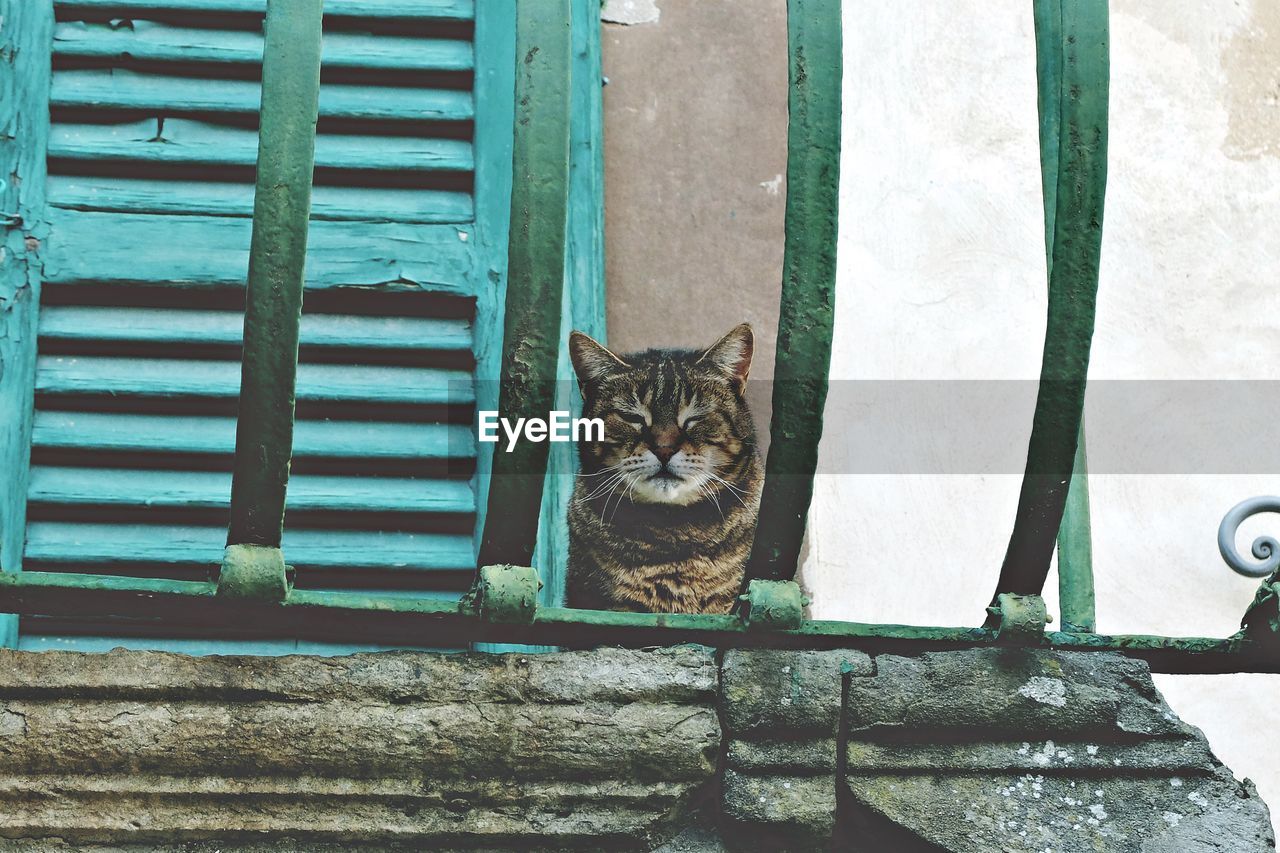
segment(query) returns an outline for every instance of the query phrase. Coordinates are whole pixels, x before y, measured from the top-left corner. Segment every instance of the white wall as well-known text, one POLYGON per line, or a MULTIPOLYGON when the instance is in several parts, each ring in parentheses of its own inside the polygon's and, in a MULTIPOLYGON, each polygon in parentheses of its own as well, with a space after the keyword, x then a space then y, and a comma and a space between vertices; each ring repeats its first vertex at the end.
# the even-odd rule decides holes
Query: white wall
MULTIPOLYGON (((844 144, 834 379, 1033 379, 1038 375, 1046 304, 1032 21, 1027 2, 845 0, 844 144)), ((1092 379, 1280 379, 1280 249, 1272 233, 1280 198, 1280 3, 1113 0, 1110 170, 1092 379)), ((896 475, 862 474, 874 416, 844 387, 831 393, 803 581, 814 596, 814 617, 964 626, 979 623, 1000 566, 1017 502, 1020 476, 994 461, 986 473, 896 475)), ((1257 583, 1230 573, 1216 553, 1215 530, 1226 509, 1247 496, 1280 493, 1280 466, 1256 475, 1096 475, 1091 479, 1099 628, 1103 631, 1222 636, 1235 631, 1257 583)), ((1205 730, 1220 757, 1280 809, 1280 762, 1272 734, 1280 727, 1280 676, 1164 677, 1158 683, 1178 712, 1205 730)), ((1016 403, 992 404, 991 425, 1005 428, 998 441, 1023 459, 1033 397, 1024 393, 1016 403)), ((918 401, 894 416, 946 427, 949 411, 918 401)), ((1153 410, 1143 440, 1160 449, 1166 428, 1178 427, 1153 410)), ((1234 439, 1219 432, 1222 412, 1205 412, 1204 446, 1234 439)), ((1257 519, 1245 532, 1280 531, 1280 518, 1257 519)), ((1115 452, 1133 435, 1090 435, 1115 452)))

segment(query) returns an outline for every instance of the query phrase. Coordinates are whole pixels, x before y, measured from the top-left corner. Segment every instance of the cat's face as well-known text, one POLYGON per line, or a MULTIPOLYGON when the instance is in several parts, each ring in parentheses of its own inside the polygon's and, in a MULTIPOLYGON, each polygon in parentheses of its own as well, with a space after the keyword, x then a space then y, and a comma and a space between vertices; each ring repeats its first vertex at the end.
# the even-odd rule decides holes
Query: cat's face
POLYGON ((724 476, 744 454, 754 452, 754 433, 742 393, 752 359, 753 337, 750 327, 743 323, 706 351, 654 350, 621 358, 579 331, 570 336, 570 352, 584 398, 584 416, 604 420, 604 441, 586 442, 579 448, 589 496, 621 495, 637 503, 687 505, 718 495, 725 486, 724 476))

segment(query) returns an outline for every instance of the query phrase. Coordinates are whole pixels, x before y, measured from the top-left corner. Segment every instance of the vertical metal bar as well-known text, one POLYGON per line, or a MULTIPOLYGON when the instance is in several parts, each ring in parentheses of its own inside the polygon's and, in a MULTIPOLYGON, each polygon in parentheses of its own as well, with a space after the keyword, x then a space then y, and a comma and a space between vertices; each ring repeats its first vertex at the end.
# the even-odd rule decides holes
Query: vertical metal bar
MULTIPOLYGON (((49 232, 45 217, 47 171, 46 153, 49 130, 49 97, 54 19, 52 4, 19 0, 0 0, 0 571, 8 573, 21 571, 26 534, 26 518, 36 373, 38 315, 43 271, 42 248, 49 232)), ((16 647, 18 636, 18 616, 0 614, 0 647, 16 647)))
MULTIPOLYGON (((572 127, 566 243, 567 250, 561 314, 561 330, 577 329, 605 343, 603 180, 601 43, 600 0, 577 0, 573 5, 572 127)), ((576 448, 570 444, 558 444, 549 448, 548 474, 545 481, 535 566, 544 585, 539 598, 539 606, 563 606, 568 550, 567 513, 578 465, 576 448)), ((557 370, 556 409, 569 411, 573 417, 581 416, 581 399, 568 352, 567 337, 562 335, 557 370)))
MULTIPOLYGON (((503 323, 507 289, 512 181, 512 152, 515 111, 516 36, 513 24, 518 0, 488 0, 475 7, 473 47, 475 67, 474 84, 475 118, 473 134, 474 163, 474 250, 482 260, 482 268, 489 285, 477 290, 473 326, 475 365, 475 411, 497 410, 502 363, 503 323)), ((477 514, 472 534, 474 550, 478 552, 483 535, 495 445, 481 442, 477 448, 476 467, 471 479, 476 496, 477 514)))
POLYGON ((1085 446, 1085 429, 1082 423, 1062 521, 1058 534, 1058 560, 1061 630, 1065 632, 1094 632, 1096 628, 1095 595, 1092 554, 1090 498, 1088 488, 1088 473, 1085 446))
POLYGON ((791 579, 795 572, 812 495, 829 373, 834 322, 835 274, 840 155, 842 60, 841 3, 837 0, 788 0, 788 34, 790 65, 787 185, 783 282, 774 379, 771 438, 758 527, 747 573, 753 579, 791 579))
POLYGON ((267 0, 259 151, 245 318, 242 375, 228 544, 280 547, 292 445, 297 360, 320 82, 323 0, 267 0))
MULTIPOLYGON (((1064 512, 1057 539, 1058 551, 1059 596, 1063 631, 1092 632, 1096 629, 1085 428, 1082 420, 1064 512)), ((1060 150, 1062 63, 1062 31, 1061 0, 1036 0, 1033 9, 1036 36, 1040 149, 1047 263, 1050 276, 1052 271, 1060 150)))
POLYGON ((1052 198, 1054 208, 1048 316, 1038 398, 1016 519, 993 601, 1002 593, 1033 595, 1042 591, 1063 516, 1078 446, 1096 302, 1106 179, 1109 44, 1107 0, 1053 0, 1056 9, 1037 14, 1037 23, 1059 16, 1061 28, 1055 41, 1048 32, 1042 48, 1058 54, 1040 65, 1059 69, 1057 144, 1047 146, 1058 163, 1052 198))
MULTIPOLYGON (((572 13, 570 0, 520 0, 516 13, 516 119, 514 129, 509 262, 499 408, 504 417, 546 417, 554 405, 557 358, 560 346, 569 185, 572 13)), ((546 442, 518 442, 511 452, 495 452, 479 558, 480 565, 499 564, 531 565, 537 533, 548 451, 546 442)))

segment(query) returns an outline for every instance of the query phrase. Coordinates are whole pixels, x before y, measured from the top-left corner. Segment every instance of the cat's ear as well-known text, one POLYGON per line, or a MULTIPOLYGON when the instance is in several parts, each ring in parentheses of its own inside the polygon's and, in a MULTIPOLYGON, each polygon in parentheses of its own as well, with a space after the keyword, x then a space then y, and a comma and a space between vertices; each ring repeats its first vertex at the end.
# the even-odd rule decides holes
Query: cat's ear
POLYGON ((574 330, 569 337, 569 351, 572 363, 580 384, 585 385, 597 382, 609 375, 629 368, 629 365, 605 347, 584 333, 574 330))
POLYGON ((749 374, 754 350, 754 334, 749 324, 743 323, 733 329, 701 356, 698 363, 712 365, 733 380, 738 391, 742 391, 749 374))

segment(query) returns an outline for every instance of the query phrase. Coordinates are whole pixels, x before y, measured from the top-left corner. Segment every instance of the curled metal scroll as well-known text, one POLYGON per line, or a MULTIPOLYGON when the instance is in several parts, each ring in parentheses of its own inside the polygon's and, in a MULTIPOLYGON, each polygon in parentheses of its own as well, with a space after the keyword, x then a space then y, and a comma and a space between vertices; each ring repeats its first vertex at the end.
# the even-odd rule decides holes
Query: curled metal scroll
POLYGON ((1270 576, 1280 565, 1280 543, 1272 536, 1263 535, 1256 538, 1251 545, 1252 556, 1261 562, 1248 561, 1236 549, 1236 534, 1242 523, 1251 516, 1265 512, 1280 512, 1280 496, 1261 496, 1248 499, 1235 506, 1224 517, 1218 530, 1218 546, 1224 561, 1236 572, 1247 577, 1258 578, 1270 576))

